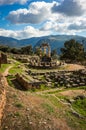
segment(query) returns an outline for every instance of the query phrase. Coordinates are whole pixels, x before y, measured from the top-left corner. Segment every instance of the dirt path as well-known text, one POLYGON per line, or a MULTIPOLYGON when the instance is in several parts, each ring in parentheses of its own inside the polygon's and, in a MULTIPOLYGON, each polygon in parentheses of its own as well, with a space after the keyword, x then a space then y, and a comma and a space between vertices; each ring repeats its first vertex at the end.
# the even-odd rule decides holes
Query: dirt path
POLYGON ((7 76, 9 71, 12 67, 13 66, 9 66, 5 71, 3 74, 4 77, 7 76))
POLYGON ((45 90, 37 92, 34 93, 36 94, 40 94, 38 95, 42 94, 45 94, 50 92, 53 93, 51 92, 56 92, 62 90, 64 88, 52 88, 54 89, 45 90))
POLYGON ((82 65, 74 64, 67 64, 66 66, 68 67, 66 69, 70 71, 79 70, 84 69, 86 68, 82 65))
POLYGON ((2 75, 3 75, 3 83, 6 88, 8 85, 8 83, 6 77, 8 75, 9 71, 12 67, 13 66, 9 66, 2 75))

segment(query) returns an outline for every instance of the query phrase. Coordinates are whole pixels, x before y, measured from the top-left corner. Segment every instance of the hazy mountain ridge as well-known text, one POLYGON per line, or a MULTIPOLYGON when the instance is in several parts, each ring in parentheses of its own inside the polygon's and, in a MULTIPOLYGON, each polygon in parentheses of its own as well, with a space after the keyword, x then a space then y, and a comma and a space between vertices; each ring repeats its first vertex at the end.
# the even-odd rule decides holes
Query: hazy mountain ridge
POLYGON ((11 47, 21 47, 26 46, 31 44, 32 46, 33 47, 40 46, 40 44, 44 42, 48 42, 50 45, 52 50, 53 49, 57 49, 58 53, 60 49, 60 48, 64 46, 64 42, 71 39, 76 39, 74 40, 78 41, 82 43, 83 40, 84 42, 84 46, 86 49, 86 37, 79 36, 75 35, 49 35, 51 36, 36 37, 26 39, 18 40, 10 37, 6 37, 0 36, 0 44, 5 45, 7 45, 11 47))

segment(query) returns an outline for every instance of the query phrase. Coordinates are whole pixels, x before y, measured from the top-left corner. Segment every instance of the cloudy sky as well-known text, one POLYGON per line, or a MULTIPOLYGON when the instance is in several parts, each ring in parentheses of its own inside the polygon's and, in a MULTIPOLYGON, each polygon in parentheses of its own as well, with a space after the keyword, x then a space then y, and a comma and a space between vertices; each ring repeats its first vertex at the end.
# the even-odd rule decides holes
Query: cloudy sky
POLYGON ((72 34, 73 35, 77 35, 86 36, 86 0, 0 0, 0 36, 6 36, 15 38, 20 39, 28 38, 32 37, 36 37, 48 35, 53 35, 64 34, 68 35, 72 34))

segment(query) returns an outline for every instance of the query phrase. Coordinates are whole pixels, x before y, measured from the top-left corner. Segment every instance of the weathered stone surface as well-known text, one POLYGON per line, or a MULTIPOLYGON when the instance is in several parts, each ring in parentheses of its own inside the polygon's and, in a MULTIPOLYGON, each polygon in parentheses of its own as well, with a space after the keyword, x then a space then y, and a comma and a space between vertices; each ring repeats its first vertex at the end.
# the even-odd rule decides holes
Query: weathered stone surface
POLYGON ((1 53, 1 64, 7 64, 7 55, 5 53, 1 53))
POLYGON ((47 75, 47 73, 44 75, 47 82, 49 78, 50 79, 52 83, 53 80, 55 83, 55 84, 59 84, 61 86, 68 87, 66 88, 70 87, 74 87, 85 86, 86 84, 86 70, 81 70, 77 71, 63 71, 53 72, 49 74, 49 72, 47 75))
POLYGON ((16 74, 16 78, 17 80, 23 88, 27 90, 30 89, 39 88, 41 84, 45 84, 45 82, 41 81, 28 81, 25 77, 24 75, 16 74))
POLYGON ((3 81, 4 81, 3 77, 0 73, 0 129, 1 127, 1 120, 3 115, 3 111, 6 103, 6 94, 4 85, 3 81))

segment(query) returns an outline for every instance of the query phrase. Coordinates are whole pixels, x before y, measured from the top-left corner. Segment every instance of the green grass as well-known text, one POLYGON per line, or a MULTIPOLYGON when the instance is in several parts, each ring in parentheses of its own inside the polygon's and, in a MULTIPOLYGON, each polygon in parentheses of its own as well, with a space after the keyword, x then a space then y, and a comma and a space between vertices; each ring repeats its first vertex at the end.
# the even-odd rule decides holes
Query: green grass
POLYGON ((15 115, 13 116, 19 117, 22 115, 18 112, 17 112, 13 114, 15 115))
POLYGON ((15 79, 15 76, 11 75, 7 76, 7 79, 9 86, 14 87, 15 87, 13 83, 12 82, 13 79, 15 79))
POLYGON ((46 95, 39 95, 43 98, 48 99, 51 103, 52 104, 56 107, 60 108, 64 106, 56 99, 57 98, 52 95, 44 94, 46 95))
POLYGON ((19 62, 15 62, 15 63, 11 69, 10 68, 9 73, 14 75, 18 73, 22 73, 23 70, 21 66, 22 64, 19 62), (19 68, 19 66, 20 66, 20 67, 19 68))
POLYGON ((33 88, 28 91, 33 93, 34 92, 38 92, 46 90, 49 90, 50 88, 44 84, 41 84, 39 88, 33 88))
POLYGON ((25 106, 21 103, 19 102, 14 105, 18 108, 23 108, 25 106))
POLYGON ((86 117, 86 98, 82 99, 80 99, 74 100, 76 101, 72 103, 72 106, 75 110, 76 111, 80 114, 86 117))
MULTIPOLYGON (((55 91, 46 92, 46 94, 54 94, 64 91, 59 89, 55 91)), ((54 90, 54 89, 53 88, 53 90, 54 90)))
MULTIPOLYGON (((65 88, 60 86, 60 88, 58 90, 54 91, 47 92, 46 94, 57 94, 57 93, 66 91, 71 90, 77 90, 81 89, 86 90, 86 86, 82 86, 74 88, 65 88), (60 89, 61 88, 63 89, 60 89)), ((54 89, 53 88, 53 90, 54 90, 54 89)))
POLYGON ((67 111, 65 116, 66 118, 66 119, 68 126, 69 126, 74 130, 86 130, 86 119, 79 118, 75 116, 69 111, 67 111))
POLYGON ((46 113, 50 114, 54 113, 54 109, 50 104, 44 103, 43 102, 42 107, 48 112, 46 113))
POLYGON ((40 90, 43 91, 44 90, 48 90, 50 88, 48 87, 44 84, 41 84, 40 86, 40 90))
POLYGON ((9 64, 2 64, 0 69, 0 73, 2 73, 11 65, 9 64))

